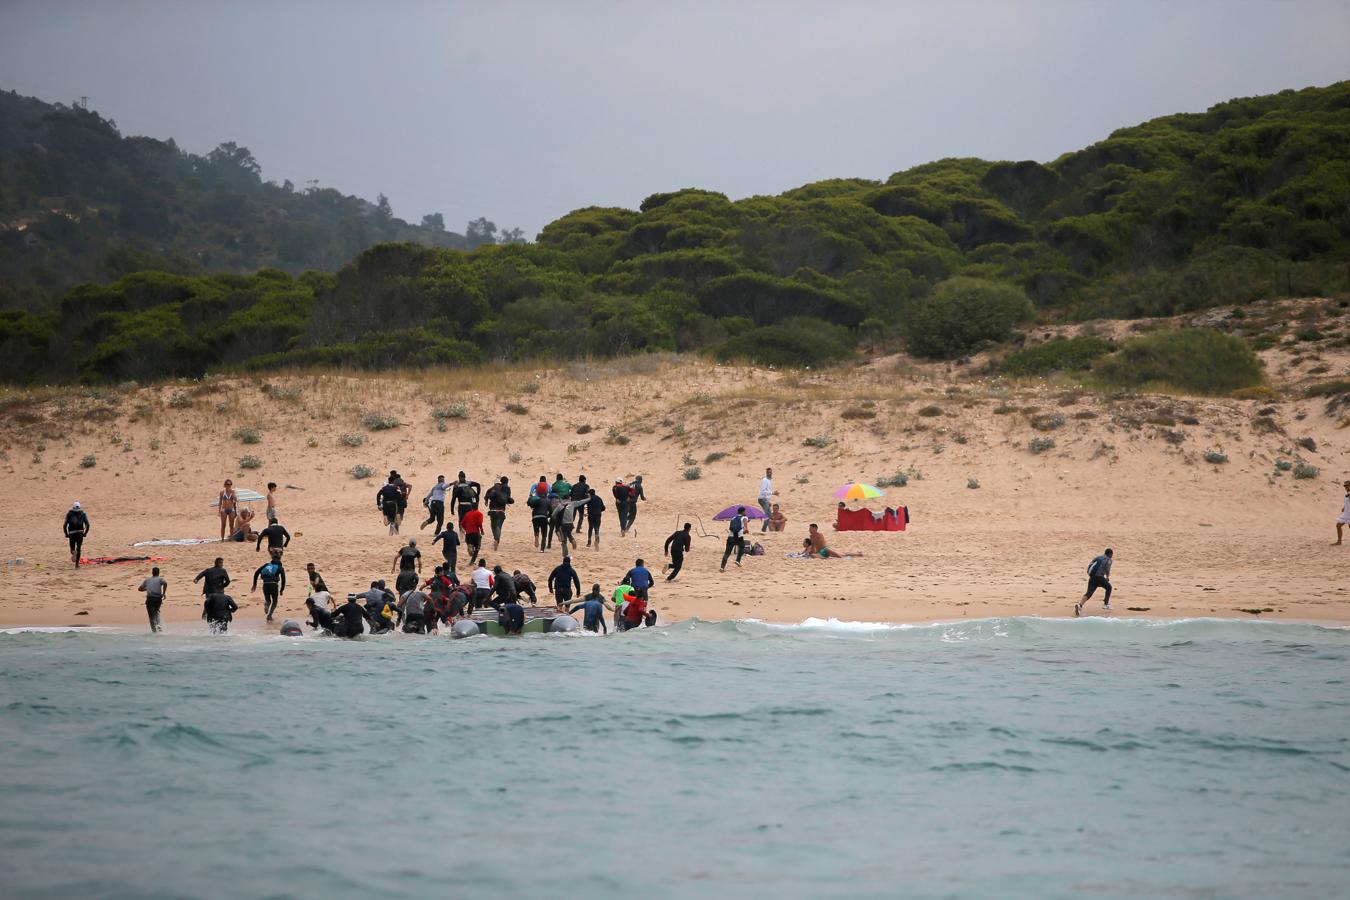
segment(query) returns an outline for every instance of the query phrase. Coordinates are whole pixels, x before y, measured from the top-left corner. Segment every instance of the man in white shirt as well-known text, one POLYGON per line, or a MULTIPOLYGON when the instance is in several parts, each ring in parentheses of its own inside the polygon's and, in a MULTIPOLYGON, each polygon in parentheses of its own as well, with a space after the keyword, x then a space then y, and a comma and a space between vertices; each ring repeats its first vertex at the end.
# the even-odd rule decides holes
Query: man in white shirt
POLYGON ((471 578, 474 588, 474 594, 472 604, 472 609, 485 607, 492 592, 494 581, 492 573, 487 567, 485 560, 480 560, 478 567, 471 574, 471 578))
POLYGON ((446 483, 444 475, 438 475, 437 480, 424 497, 424 504, 429 512, 429 518, 421 524, 422 530, 434 522, 436 527, 433 534, 438 534, 442 531, 445 511, 445 501, 446 493, 449 487, 446 483))
POLYGON ((765 515, 762 526, 761 533, 769 531, 770 518, 772 511, 771 507, 772 497, 776 495, 772 482, 772 468, 766 468, 765 474, 760 483, 758 501, 765 515))

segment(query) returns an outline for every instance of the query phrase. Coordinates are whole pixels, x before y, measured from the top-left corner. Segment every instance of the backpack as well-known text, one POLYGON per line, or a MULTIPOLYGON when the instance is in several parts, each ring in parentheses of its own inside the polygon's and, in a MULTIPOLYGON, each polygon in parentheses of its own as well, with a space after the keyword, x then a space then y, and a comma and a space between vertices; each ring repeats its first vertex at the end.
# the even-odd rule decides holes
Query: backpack
POLYGON ((729 533, 734 537, 739 537, 743 536, 747 528, 748 521, 746 517, 742 515, 737 515, 730 520, 729 533))

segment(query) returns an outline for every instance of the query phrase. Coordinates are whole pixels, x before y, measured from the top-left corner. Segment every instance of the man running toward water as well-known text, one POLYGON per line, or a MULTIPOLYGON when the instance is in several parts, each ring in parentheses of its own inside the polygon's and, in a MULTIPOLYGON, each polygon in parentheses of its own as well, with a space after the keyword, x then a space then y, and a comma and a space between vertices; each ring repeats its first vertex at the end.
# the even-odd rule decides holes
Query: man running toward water
POLYGON ((207 595, 215 593, 222 593, 231 582, 230 576, 223 566, 223 558, 217 557, 214 561, 213 566, 203 570, 194 577, 193 582, 203 582, 202 595, 207 595))
POLYGON ((621 537, 626 535, 629 502, 631 498, 631 488, 618 478, 612 488, 612 495, 614 499, 616 515, 618 519, 621 537))
POLYGON ((570 556, 564 556, 561 564, 554 568, 548 577, 547 586, 555 598, 556 604, 560 609, 575 596, 574 591, 580 594, 580 583, 578 574, 572 565, 570 556))
POLYGON ((499 482, 488 490, 485 496, 488 507, 488 515, 494 543, 494 552, 499 548, 504 520, 507 512, 506 507, 514 503, 509 485, 509 480, 507 476, 501 476, 499 482))
POLYGON ((391 568, 391 575, 397 568, 398 574, 395 586, 396 592, 400 595, 417 586, 421 569, 421 553, 417 546, 417 539, 410 539, 407 545, 401 548, 397 552, 391 568))
POLYGON ((692 548, 692 523, 685 523, 683 529, 675 531, 665 540, 664 551, 671 561, 663 567, 663 571, 670 570, 665 580, 669 582, 674 580, 682 568, 685 553, 692 548))
POLYGON ((145 604, 150 626, 152 633, 162 632, 162 627, 160 623, 160 612, 163 601, 167 594, 167 581, 161 576, 159 567, 153 567, 151 575, 143 581, 138 590, 146 594, 145 604))
POLYGON ((65 516, 63 527, 64 533, 68 539, 70 553, 75 567, 79 569, 82 553, 82 544, 84 539, 90 531, 90 523, 87 515, 83 509, 80 502, 76 500, 65 516))
POLYGON ((1111 612, 1110 601, 1112 586, 1109 579, 1113 560, 1113 552, 1112 548, 1106 548, 1103 554, 1093 559, 1088 568, 1089 583, 1086 591, 1082 598, 1075 606, 1074 616, 1079 616, 1084 605, 1099 586, 1104 590, 1103 609, 1111 612))
POLYGON ((580 610, 584 610, 583 627, 586 631, 608 633, 603 612, 607 609, 612 611, 616 608, 602 596, 600 584, 596 583, 589 594, 582 598, 581 602, 568 610, 570 615, 580 610))
POLYGON ((460 541, 459 535, 455 532, 454 522, 446 523, 445 528, 433 537, 433 545, 438 542, 442 542, 442 552, 447 570, 453 573, 457 568, 457 554, 460 541))
POLYGON ((527 504, 530 509, 534 544, 542 552, 547 549, 547 543, 551 505, 546 484, 542 482, 530 494, 527 500, 527 504), (545 489, 541 494, 537 488, 542 485, 545 489))
POLYGON ((259 551, 263 540, 267 540, 270 554, 280 556, 289 543, 292 536, 274 517, 269 520, 269 525, 259 533, 255 546, 255 552, 259 551))
POLYGON ((729 521, 729 530, 724 554, 718 571, 724 572, 727 563, 733 552, 736 553, 735 564, 739 567, 745 553, 745 536, 748 520, 745 507, 738 507, 737 514, 729 521))
POLYGON ((428 519, 420 524, 420 528, 424 529, 434 522, 435 526, 433 535, 441 533, 445 515, 445 501, 448 488, 444 475, 438 475, 436 483, 432 486, 424 497, 423 502, 428 511, 428 519))
POLYGON ((264 609, 267 622, 272 622, 274 612, 279 602, 279 596, 284 592, 286 585, 286 574, 279 553, 274 551, 269 561, 256 569, 254 573, 251 591, 256 593, 260 577, 263 583, 263 589, 264 609))
POLYGON ((1336 522, 1337 538, 1334 545, 1340 545, 1343 541, 1343 530, 1346 525, 1350 525, 1350 480, 1343 482, 1343 487, 1346 492, 1343 502, 1343 508, 1336 522))
POLYGON ((425 634, 427 630, 426 623, 426 611, 428 604, 426 595, 415 587, 403 593, 400 598, 397 608, 403 618, 403 633, 414 633, 425 634))
POLYGON ((758 502, 765 515, 762 526, 761 533, 769 532, 772 513, 772 498, 777 493, 773 488, 771 468, 766 468, 764 476, 761 480, 758 495, 758 502))
POLYGON ((360 595, 349 596, 345 605, 339 607, 334 614, 333 618, 334 622, 333 632, 336 636, 348 639, 356 638, 362 634, 364 630, 365 614, 357 599, 360 595))
POLYGON ((634 594, 645 602, 649 599, 649 590, 655 580, 645 565, 644 559, 637 558, 634 567, 627 572, 624 579, 634 590, 634 594))
POLYGON ((470 557, 468 564, 472 566, 481 552, 484 522, 483 513, 476 506, 465 511, 461 517, 461 525, 464 535, 464 541, 467 547, 470 557))
POLYGON ((207 622, 209 630, 214 634, 221 634, 226 633, 233 614, 238 608, 234 600, 224 593, 214 592, 206 595, 204 599, 202 618, 207 622))
POLYGON ((465 472, 460 471, 451 489, 451 514, 458 512, 461 530, 467 531, 464 527, 464 517, 471 510, 477 510, 480 498, 481 486, 477 482, 467 480, 465 472))
POLYGON ((587 541, 586 546, 591 547, 593 540, 595 549, 600 548, 600 528, 603 514, 606 508, 603 498, 598 495, 595 490, 588 488, 586 503, 584 507, 587 530, 587 541))
POLYGON ((474 590, 470 611, 485 607, 492 593, 494 582, 493 574, 487 567, 484 559, 471 574, 471 580, 474 590))

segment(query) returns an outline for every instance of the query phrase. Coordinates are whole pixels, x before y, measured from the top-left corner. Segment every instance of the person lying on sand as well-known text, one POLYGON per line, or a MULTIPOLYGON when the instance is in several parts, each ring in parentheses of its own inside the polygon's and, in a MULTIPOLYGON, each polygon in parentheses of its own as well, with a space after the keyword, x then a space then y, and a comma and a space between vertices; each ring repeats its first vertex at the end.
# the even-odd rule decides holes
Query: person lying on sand
MULTIPOLYGON (((809 534, 806 542, 814 553, 822 558, 840 558, 844 555, 833 550, 828 547, 824 535, 820 532, 817 524, 813 523, 809 525, 809 534)), ((862 554, 849 554, 859 556, 862 554)))
POLYGON ((822 550, 816 550, 809 537, 803 540, 802 550, 797 553, 786 554, 788 558, 801 559, 842 558, 858 558, 863 556, 862 551, 854 552, 849 551, 837 552, 827 547, 822 550))

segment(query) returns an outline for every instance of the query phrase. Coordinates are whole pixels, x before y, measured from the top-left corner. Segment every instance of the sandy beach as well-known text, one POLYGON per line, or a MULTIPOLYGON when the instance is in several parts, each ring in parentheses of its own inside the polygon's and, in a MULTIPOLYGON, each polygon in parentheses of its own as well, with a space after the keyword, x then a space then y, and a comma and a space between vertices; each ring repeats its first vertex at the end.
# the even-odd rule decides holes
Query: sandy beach
MULTIPOLYGON (((1350 462, 1350 435, 1343 412, 1321 400, 1184 398, 1149 394, 1108 396, 1064 384, 984 378, 980 357, 961 365, 919 365, 904 357, 883 357, 851 369, 788 373, 711 364, 695 358, 659 356, 540 369, 498 368, 376 376, 312 375, 216 378, 197 383, 19 392, 6 396, 3 474, 8 513, 0 523, 0 625, 139 625, 145 622, 138 586, 150 562, 72 569, 61 533, 62 513, 78 498, 93 520, 86 556, 158 555, 171 587, 163 618, 171 625, 198 622, 201 598, 190 578, 223 555, 241 608, 236 629, 262 629, 260 596, 246 586, 265 556, 248 543, 133 550, 139 540, 218 536, 218 518, 209 506, 225 478, 256 491, 278 482, 281 521, 295 537, 286 557, 292 585, 281 602, 281 616, 303 617, 304 563, 314 561, 335 593, 363 590, 374 577, 388 577, 395 552, 411 536, 425 548, 426 572, 440 556, 410 510, 402 538, 387 535, 373 502, 384 473, 398 468, 419 500, 437 476, 463 470, 485 486, 505 473, 519 499, 508 515, 501 549, 486 559, 530 574, 541 587, 561 553, 534 551, 524 493, 540 474, 586 475, 606 496, 614 479, 643 474, 648 500, 640 505, 635 533, 620 539, 613 509, 606 514, 601 549, 580 548, 573 557, 585 586, 598 581, 608 592, 639 556, 659 571, 665 537, 686 520, 695 523, 694 548, 679 579, 651 592, 661 620, 749 618, 792 623, 812 617, 862 621, 915 622, 1004 615, 1069 616, 1093 555, 1114 547, 1115 616, 1264 618, 1350 622, 1350 545, 1330 547, 1350 462), (752 532, 767 552, 718 574, 726 527, 710 517, 729 503, 752 505, 766 465, 790 522, 782 534, 752 532), (832 533, 835 489, 849 480, 875 481, 905 471, 909 482, 866 506, 907 505, 912 519, 907 533, 832 533), (789 559, 812 521, 821 524, 834 548, 864 557, 830 561, 789 559), (1320 471, 1300 480, 1275 463, 1298 458, 1320 471), (370 412, 397 418, 400 426, 372 432, 362 423, 370 412), (256 427, 262 439, 248 446, 231 435, 240 426, 256 427), (434 417, 433 409, 464 403, 464 418, 434 417), (1052 438, 1053 449, 1031 453, 1032 438, 1052 438), (377 473, 364 480, 350 474, 359 463, 377 473), (1206 450, 1225 454, 1226 464, 1205 462, 1206 450), (255 471, 238 465, 250 454, 263 462, 255 471), (344 433, 364 439, 356 448, 339 443, 344 433)), ((1308 364, 1277 348, 1263 353, 1273 386, 1289 399, 1308 364)), ((1347 360, 1324 358, 1320 364, 1345 372, 1347 360)))

